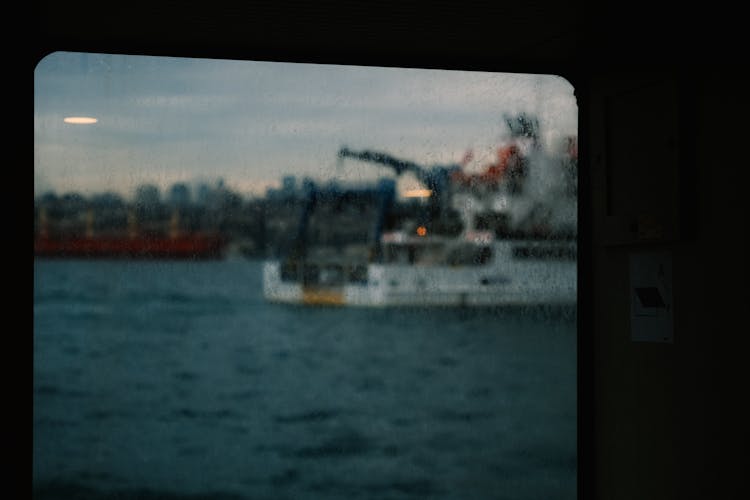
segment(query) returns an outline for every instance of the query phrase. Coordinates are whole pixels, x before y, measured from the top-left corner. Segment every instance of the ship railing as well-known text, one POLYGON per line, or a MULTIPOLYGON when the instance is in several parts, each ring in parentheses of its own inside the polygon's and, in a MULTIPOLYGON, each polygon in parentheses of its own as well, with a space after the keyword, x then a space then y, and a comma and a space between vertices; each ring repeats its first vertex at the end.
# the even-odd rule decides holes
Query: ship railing
POLYGON ((286 260, 281 262, 280 275, 282 281, 299 283, 305 286, 316 286, 339 287, 349 284, 364 285, 368 280, 368 271, 366 263, 356 262, 345 263, 328 261, 292 260, 286 260))

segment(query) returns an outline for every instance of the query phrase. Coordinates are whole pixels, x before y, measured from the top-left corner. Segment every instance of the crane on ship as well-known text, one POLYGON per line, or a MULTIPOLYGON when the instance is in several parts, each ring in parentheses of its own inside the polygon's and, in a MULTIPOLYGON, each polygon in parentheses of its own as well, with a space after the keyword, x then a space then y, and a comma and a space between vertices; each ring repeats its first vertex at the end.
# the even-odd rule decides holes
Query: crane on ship
MULTIPOLYGON (((393 156, 385 152, 366 149, 357 151, 342 147, 338 153, 339 160, 349 158, 382 165, 391 168, 398 177, 407 172, 413 174, 430 192, 430 211, 433 217, 445 216, 448 210, 456 210, 454 197, 458 192, 463 195, 472 194, 473 205, 487 209, 492 203, 492 197, 496 195, 501 185, 505 185, 507 190, 514 195, 522 192, 528 163, 517 143, 525 140, 532 149, 539 149, 539 125, 536 117, 522 113, 517 115, 504 114, 504 119, 510 133, 511 143, 498 149, 498 159, 487 167, 481 173, 471 174, 464 171, 465 165, 471 157, 470 151, 461 163, 437 164, 428 166, 393 156)), ((469 225, 473 225, 473 218, 469 215, 476 209, 466 209, 462 200, 459 210, 465 212, 463 218, 469 225)))
POLYGON ((484 219, 498 217, 506 224, 518 228, 542 226, 549 223, 554 217, 549 215, 550 210, 560 213, 558 208, 550 208, 560 202, 567 204, 575 195, 577 156, 577 143, 574 137, 568 137, 568 146, 566 152, 549 154, 543 150, 538 119, 534 115, 520 113, 502 115, 508 131, 508 141, 497 148, 497 158, 478 172, 468 172, 464 168, 472 156, 470 150, 460 163, 442 164, 428 166, 396 157, 384 152, 366 149, 357 151, 344 147, 338 153, 339 160, 349 158, 390 167, 398 176, 408 172, 412 174, 430 191, 429 210, 431 220, 441 218, 452 212, 459 212, 466 233, 475 227, 476 217, 481 214, 484 219), (564 186, 565 195, 559 200, 560 195, 546 187, 544 191, 548 195, 541 195, 539 181, 530 178, 530 170, 542 168, 554 175, 558 162, 563 179, 559 179, 564 186))
POLYGON ((433 206, 439 210, 443 209, 447 201, 446 196, 454 175, 462 170, 462 165, 455 164, 424 166, 409 160, 398 158, 384 152, 368 150, 355 151, 343 146, 338 153, 339 160, 349 158, 367 162, 375 163, 389 167, 399 176, 407 172, 413 174, 430 192, 430 197, 433 206))
MULTIPOLYGON (((424 166, 412 161, 395 157, 385 152, 370 150, 355 151, 343 146, 338 153, 338 159, 350 158, 383 165, 391 168, 399 176, 406 172, 412 173, 431 192, 431 196, 436 203, 447 202, 444 198, 451 187, 483 184, 496 187, 504 177, 523 177, 524 161, 518 146, 514 143, 498 149, 498 161, 490 165, 481 174, 469 175, 464 172, 465 162, 439 165, 424 166)), ((518 115, 503 115, 513 141, 528 140, 534 149, 539 149, 539 123, 535 117, 522 113, 518 115)))

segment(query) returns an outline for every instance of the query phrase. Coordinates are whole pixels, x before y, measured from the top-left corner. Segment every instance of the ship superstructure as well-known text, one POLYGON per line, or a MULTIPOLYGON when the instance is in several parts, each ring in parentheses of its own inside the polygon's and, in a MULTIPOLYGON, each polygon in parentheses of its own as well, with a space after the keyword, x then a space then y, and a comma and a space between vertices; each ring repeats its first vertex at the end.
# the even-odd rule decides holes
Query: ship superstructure
POLYGON ((398 175, 409 172, 422 182, 430 196, 422 211, 405 218, 394 217, 395 181, 383 178, 375 189, 329 191, 309 184, 296 232, 285 250, 264 264, 264 294, 268 300, 289 303, 354 305, 359 306, 426 305, 574 304, 576 300, 577 258, 575 180, 575 158, 570 154, 547 156, 538 144, 538 126, 534 120, 522 116, 507 119, 515 142, 498 149, 498 160, 479 174, 467 174, 460 164, 426 166, 379 151, 340 149, 339 158, 369 162, 390 168, 398 175), (348 243, 320 237, 320 233, 335 232, 335 212, 344 199, 366 201, 371 213, 360 212, 363 232, 359 241, 348 243), (458 229, 445 221, 457 216, 460 221, 458 229))

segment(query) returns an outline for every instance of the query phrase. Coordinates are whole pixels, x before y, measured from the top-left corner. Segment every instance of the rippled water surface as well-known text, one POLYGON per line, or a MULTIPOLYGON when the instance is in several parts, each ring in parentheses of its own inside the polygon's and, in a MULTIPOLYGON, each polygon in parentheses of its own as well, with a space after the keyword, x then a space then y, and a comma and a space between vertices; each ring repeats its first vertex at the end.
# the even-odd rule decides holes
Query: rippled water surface
POLYGON ((34 342, 33 475, 35 498, 393 499, 402 498, 479 499, 576 499, 576 337, 575 310, 352 309, 312 308, 266 304, 261 295, 261 263, 232 259, 218 262, 36 261, 34 281, 34 342))

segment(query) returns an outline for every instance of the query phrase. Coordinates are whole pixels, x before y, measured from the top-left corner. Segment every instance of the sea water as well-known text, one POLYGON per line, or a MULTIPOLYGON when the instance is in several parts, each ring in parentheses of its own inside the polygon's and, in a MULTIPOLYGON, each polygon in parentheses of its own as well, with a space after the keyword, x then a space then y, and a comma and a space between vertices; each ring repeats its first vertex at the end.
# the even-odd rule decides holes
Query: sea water
POLYGON ((94 261, 38 260, 34 262, 33 391, 33 478, 34 498, 367 499, 429 498, 444 499, 575 499, 577 490, 577 375, 575 310, 528 309, 364 309, 293 306, 265 303, 261 288, 261 261, 229 259, 220 261, 94 261))

